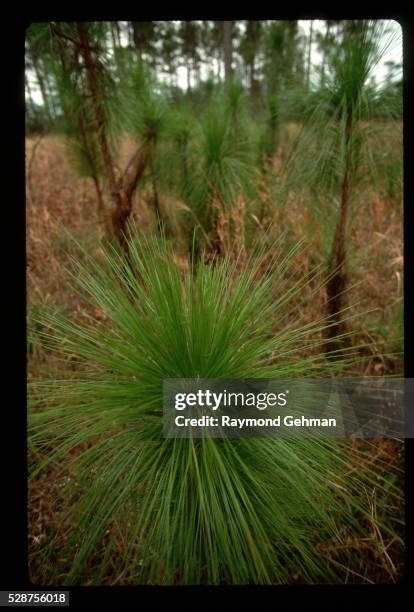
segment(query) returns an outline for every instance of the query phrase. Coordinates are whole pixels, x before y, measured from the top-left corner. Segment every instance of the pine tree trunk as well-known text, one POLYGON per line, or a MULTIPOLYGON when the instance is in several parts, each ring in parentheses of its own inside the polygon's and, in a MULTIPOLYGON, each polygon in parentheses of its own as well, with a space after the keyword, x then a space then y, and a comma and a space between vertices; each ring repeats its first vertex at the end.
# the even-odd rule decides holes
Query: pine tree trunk
POLYGON ((151 155, 149 163, 151 175, 152 189, 152 201, 155 213, 156 219, 156 225, 158 233, 161 234, 165 229, 165 220, 164 220, 160 204, 156 180, 153 163, 152 155, 151 155))
POLYGON ((255 75, 254 62, 254 58, 249 64, 249 71, 250 91, 253 96, 254 95, 255 81, 255 75))
POLYGON ((28 97, 28 103, 26 103, 29 108, 30 108, 31 112, 34 122, 35 127, 35 131, 37 131, 38 119, 38 112, 36 106, 34 102, 30 85, 29 80, 27 76, 27 72, 25 72, 25 84, 26 90, 28 97))
POLYGON ((323 55, 322 59, 321 80, 321 86, 323 87, 325 83, 325 67, 326 65, 327 47, 329 43, 330 27, 329 21, 326 26, 326 31, 324 39, 323 55))
POLYGON ((127 246, 126 237, 128 220, 132 211, 132 207, 133 195, 137 185, 150 161, 152 154, 152 144, 154 137, 152 130, 148 129, 136 153, 131 159, 124 174, 119 181, 119 203, 114 209, 112 215, 112 223, 114 232, 125 251, 127 251, 127 246))
POLYGON ((310 82, 311 57, 312 44, 313 36, 313 20, 311 20, 310 27, 309 41, 308 50, 307 67, 306 82, 307 88, 309 88, 310 82))
POLYGON ((102 190, 99 181, 98 177, 94 173, 92 176, 97 197, 98 209, 98 214, 103 225, 104 226, 106 235, 109 235, 109 228, 108 217, 105 209, 102 190))
POLYGON ((44 80, 42 73, 42 68, 40 67, 39 60, 36 53, 32 49, 31 51, 32 63, 36 77, 40 90, 42 97, 45 110, 49 121, 53 120, 52 119, 52 115, 50 109, 49 101, 44 80))
POLYGON ((223 43, 224 57, 225 79, 226 83, 231 79, 233 71, 232 68, 232 27, 233 21, 223 21, 223 37, 224 45, 223 43))
POLYGON ((114 54, 118 46, 117 44, 115 30, 113 24, 112 23, 110 29, 111 35, 112 43, 114 54))
POLYGON ((200 83, 200 67, 198 61, 195 59, 193 59, 193 74, 195 75, 196 87, 198 87, 200 83))
POLYGON ((104 129, 102 129, 107 122, 107 117, 99 89, 98 77, 95 64, 92 55, 90 47, 90 39, 86 24, 79 21, 77 25, 82 54, 85 64, 87 79, 90 91, 94 104, 97 128, 99 131, 99 141, 111 193, 117 203, 118 199, 117 184, 112 156, 110 150, 109 144, 104 129))
POLYGON ((351 191, 350 178, 351 161, 350 144, 352 133, 352 117, 348 116, 345 129, 346 149, 346 156, 344 173, 341 185, 341 193, 340 210, 331 251, 328 267, 328 279, 326 287, 327 297, 327 312, 331 326, 326 331, 327 342, 326 343, 326 352, 339 350, 347 345, 346 339, 337 339, 336 336, 346 333, 346 325, 341 312, 346 306, 346 297, 345 293, 348 283, 346 264, 347 249, 346 251, 347 227, 351 191))
POLYGON ((216 56, 217 68, 216 75, 219 82, 221 79, 221 50, 219 47, 217 50, 217 58, 216 56))
POLYGON ((80 47, 85 67, 87 82, 94 109, 96 129, 98 133, 98 142, 112 202, 113 208, 111 216, 112 232, 128 256, 127 231, 127 225, 132 209, 132 200, 137 184, 141 178, 151 158, 155 133, 153 128, 149 127, 144 135, 143 139, 127 166, 123 175, 117 179, 115 166, 105 128, 108 122, 100 85, 100 76, 92 54, 91 43, 87 24, 83 22, 77 22, 77 27, 80 47))
POLYGON ((140 35, 138 23, 134 21, 132 23, 131 21, 132 27, 132 36, 135 48, 136 49, 139 56, 140 60, 142 60, 143 43, 140 35))
POLYGON ((112 223, 112 228, 115 236, 123 248, 127 250, 125 235, 126 226, 132 207, 131 203, 132 193, 129 202, 127 196, 119 186, 115 173, 114 164, 104 127, 107 122, 106 114, 99 88, 99 82, 95 64, 91 53, 89 33, 86 24, 78 21, 77 26, 82 55, 84 60, 88 84, 91 96, 93 100, 97 127, 99 131, 99 144, 101 152, 113 204, 112 223))
POLYGON ((105 209, 102 190, 99 180, 97 164, 95 158, 93 149, 90 148, 90 143, 83 119, 82 114, 78 115, 77 122, 83 145, 87 155, 97 198, 98 210, 98 214, 103 225, 106 233, 109 237, 110 233, 110 229, 108 216, 105 209))
POLYGON ((120 22, 116 21, 112 23, 114 23, 117 40, 117 46, 120 48, 122 46, 121 39, 121 35, 119 23, 120 22))
POLYGON ((191 88, 191 72, 190 63, 188 59, 186 63, 187 77, 187 92, 190 92, 191 88))

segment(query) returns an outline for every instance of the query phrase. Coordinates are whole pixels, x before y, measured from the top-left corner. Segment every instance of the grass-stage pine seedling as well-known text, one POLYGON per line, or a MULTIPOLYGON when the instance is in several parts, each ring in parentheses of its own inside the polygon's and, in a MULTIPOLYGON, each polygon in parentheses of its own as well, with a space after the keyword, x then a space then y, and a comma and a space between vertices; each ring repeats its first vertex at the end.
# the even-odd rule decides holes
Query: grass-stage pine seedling
POLYGON ((201 258, 184 269, 177 264, 172 250, 163 239, 142 239, 129 241, 129 262, 111 245, 94 258, 85 253, 74 261, 70 277, 86 300, 101 313, 98 321, 76 322, 57 313, 43 316, 43 341, 64 360, 70 358, 72 369, 64 375, 30 385, 30 446, 33 456, 32 479, 59 464, 70 474, 60 492, 59 528, 44 542, 41 573, 35 580, 48 584, 240 584, 370 580, 359 550, 348 543, 371 541, 374 523, 383 543, 400 542, 394 504, 387 505, 387 495, 398 499, 398 485, 388 482, 343 441, 332 439, 166 439, 162 433, 162 395, 164 378, 240 378, 328 376, 340 373, 346 359, 326 361, 322 336, 324 321, 304 322, 298 308, 309 279, 296 279, 290 275, 290 262, 299 247, 286 254, 277 244, 271 259, 258 251, 241 271, 236 261, 222 258, 212 267, 201 258), (376 511, 372 515, 373 495, 376 511))
POLYGON ((222 254, 227 251, 226 245, 233 238, 231 212, 239 198, 246 199, 254 193, 255 164, 255 140, 249 132, 248 122, 243 111, 243 99, 235 85, 227 94, 227 97, 218 96, 204 114, 199 124, 187 181, 184 192, 184 199, 203 228, 202 236, 209 235, 208 249, 217 254, 222 254))

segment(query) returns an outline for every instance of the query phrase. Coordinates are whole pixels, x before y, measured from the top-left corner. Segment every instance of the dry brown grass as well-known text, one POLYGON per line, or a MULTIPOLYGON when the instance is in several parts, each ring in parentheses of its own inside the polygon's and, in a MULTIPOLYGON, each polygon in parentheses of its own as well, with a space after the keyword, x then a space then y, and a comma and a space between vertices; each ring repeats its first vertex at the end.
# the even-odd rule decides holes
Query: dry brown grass
POLYGON ((26 149, 27 174, 26 183, 27 257, 27 283, 29 303, 39 297, 50 298, 59 303, 70 301, 71 297, 65 291, 65 284, 62 277, 63 267, 67 262, 65 256, 60 229, 62 225, 81 237, 85 237, 98 234, 99 230, 97 210, 93 185, 90 179, 77 177, 67 160, 64 144, 58 137, 46 137, 39 141, 27 140, 26 149))

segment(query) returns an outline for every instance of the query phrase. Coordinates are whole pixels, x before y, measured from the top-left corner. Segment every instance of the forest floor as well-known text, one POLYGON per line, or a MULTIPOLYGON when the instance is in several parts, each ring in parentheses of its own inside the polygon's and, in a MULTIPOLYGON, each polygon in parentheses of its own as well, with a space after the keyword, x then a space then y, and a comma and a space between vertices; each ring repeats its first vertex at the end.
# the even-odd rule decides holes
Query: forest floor
MULTIPOLYGON (((90 243, 101 234, 93 182, 88 178, 80 178, 72 168, 62 140, 54 136, 27 139, 26 148, 27 284, 27 303, 28 315, 37 308, 47 306, 61 309, 75 318, 82 318, 92 314, 99 319, 100 312, 86 313, 85 307, 71 291, 66 281, 65 268, 68 264, 71 251, 70 241, 62 231, 63 226, 69 229, 79 240, 90 243)), ((364 194, 364 207, 352 232, 352 282, 355 286, 350 293, 353 307, 360 315, 355 321, 356 342, 366 344, 365 359, 361 368, 361 375, 401 375, 403 371, 402 350, 402 327, 403 247, 401 202, 390 199, 383 193, 370 190, 364 194)), ((31 486, 29 504, 30 572, 34 582, 42 582, 41 550, 64 512, 58 490, 71 474, 60 467, 43 475, 31 486)), ((370 549, 363 558, 372 568, 365 568, 361 580, 369 574, 373 582, 396 581, 402 562, 402 551, 392 542, 382 543, 373 522, 370 542, 348 542, 350 555, 361 554, 361 547, 370 549)), ((283 213, 283 221, 292 241, 301 239, 310 222, 308 209, 304 204, 304 194, 298 193, 290 196, 283 213)), ((386 470, 391 473, 402 468, 403 448, 397 441, 381 440, 370 455, 370 461, 377 462, 379 471, 386 470)), ((30 341, 28 348, 28 380, 49 374, 54 365, 52 356, 37 339, 30 341)), ((315 243, 321 237, 315 230, 309 248, 301 251, 301 260, 295 261, 299 276, 321 260, 315 254, 321 247, 315 243)), ((134 214, 143 228, 153 228, 154 216, 144 197, 137 196, 134 206, 134 214)), ((311 321, 321 316, 323 303, 310 299, 306 304, 306 320, 311 321)), ((321 554, 331 554, 335 544, 327 542, 321 554)))

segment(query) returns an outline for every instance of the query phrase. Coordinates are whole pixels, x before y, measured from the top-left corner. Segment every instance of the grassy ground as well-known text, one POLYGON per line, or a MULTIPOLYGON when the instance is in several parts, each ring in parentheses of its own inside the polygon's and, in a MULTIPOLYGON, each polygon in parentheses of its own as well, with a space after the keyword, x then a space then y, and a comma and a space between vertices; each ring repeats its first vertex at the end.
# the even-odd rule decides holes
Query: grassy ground
MULTIPOLYGON (((78 320, 91 314, 99 319, 100 311, 90 312, 68 288, 64 272, 71 249, 70 243, 61 231, 62 226, 68 227, 81 241, 92 243, 103 232, 99 225, 93 182, 87 178, 79 178, 71 168, 63 143, 57 136, 27 139, 26 163, 27 167, 27 292, 28 314, 44 305, 61 309, 78 320)), ((402 374, 402 209, 400 200, 379 190, 366 190, 363 194, 363 207, 352 229, 351 280, 355 287, 350 291, 349 300, 357 317, 353 325, 356 332, 354 344, 366 344, 359 374, 379 375, 402 374)), ((69 462, 42 474, 31 487, 29 502, 29 528, 30 576, 35 583, 47 583, 47 570, 42 563, 42 550, 57 531, 65 538, 65 506, 75 500, 79 489, 69 462), (73 500, 68 500, 59 493, 70 478, 73 482, 73 500)), ((353 567, 360 567, 347 575, 349 581, 390 582, 397 581, 402 569, 402 550, 399 544, 389 539, 377 526, 378 509, 374 492, 360 492, 369 497, 372 518, 364 541, 354 541, 347 533, 338 533, 336 540, 321 543, 318 552, 346 568, 348 559, 353 558, 353 567)), ((273 217, 275 232, 282 227, 291 244, 307 235, 308 246, 295 261, 295 273, 299 277, 323 261, 323 227, 313 215, 309 193, 291 193, 283 210, 278 208, 274 189, 264 182, 261 194, 267 216, 273 217)), ((366 461, 377 467, 378 473, 402 480, 403 447, 398 441, 380 440, 366 448, 366 461)), ((54 359, 35 334, 28 347, 28 377, 48 376, 55 364, 54 359)), ((144 194, 136 197, 134 215, 143 230, 154 231, 154 216, 144 194)), ((122 584, 123 578, 118 569, 117 554, 122 555, 122 531, 114 517, 114 528, 119 530, 119 551, 114 551, 113 572, 102 580, 108 584, 122 584)), ((320 317, 323 311, 324 294, 322 289, 318 299, 307 300, 303 314, 309 321, 320 317)), ((247 221, 260 234, 260 222, 255 208, 250 211, 248 203, 244 203, 247 221)), ((402 504, 391 498, 387 501, 394 514, 403 515, 402 504)), ((350 453, 361 449, 362 443, 353 442, 348 449, 350 453)), ((162 202, 166 208, 174 206, 172 200, 162 196, 162 202)), ((183 246, 177 237, 177 257, 182 257, 183 246)), ((290 580, 300 582, 301 576, 292 576, 290 580)), ((276 170, 281 161, 276 159, 274 165, 276 170)), ((125 151, 133 144, 125 142, 125 151)))

